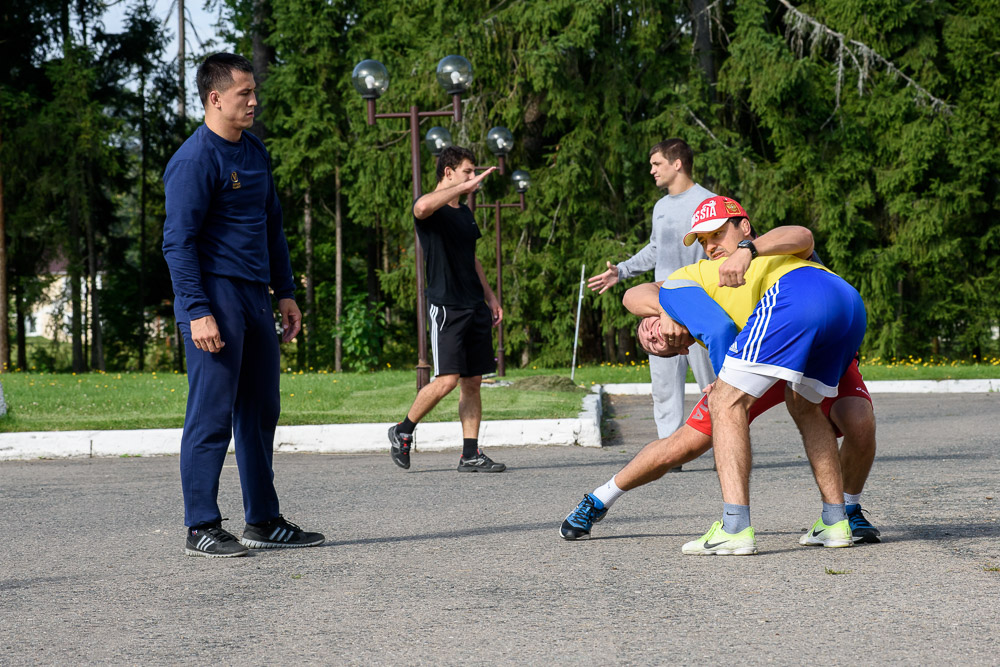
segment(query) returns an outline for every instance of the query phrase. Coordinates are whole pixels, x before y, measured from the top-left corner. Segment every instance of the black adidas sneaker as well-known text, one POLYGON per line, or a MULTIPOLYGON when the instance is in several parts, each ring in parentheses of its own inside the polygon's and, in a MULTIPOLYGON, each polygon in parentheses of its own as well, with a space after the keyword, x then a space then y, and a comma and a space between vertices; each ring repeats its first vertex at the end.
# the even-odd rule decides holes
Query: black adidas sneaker
POLYGON ((319 533, 303 531, 300 527, 286 520, 281 515, 263 524, 247 524, 241 540, 243 546, 253 548, 297 548, 315 546, 325 543, 325 536, 319 533))
POLYGON ((190 556, 199 556, 213 558, 223 558, 243 556, 247 554, 248 549, 230 533, 222 528, 220 524, 189 528, 186 542, 185 553, 190 556))

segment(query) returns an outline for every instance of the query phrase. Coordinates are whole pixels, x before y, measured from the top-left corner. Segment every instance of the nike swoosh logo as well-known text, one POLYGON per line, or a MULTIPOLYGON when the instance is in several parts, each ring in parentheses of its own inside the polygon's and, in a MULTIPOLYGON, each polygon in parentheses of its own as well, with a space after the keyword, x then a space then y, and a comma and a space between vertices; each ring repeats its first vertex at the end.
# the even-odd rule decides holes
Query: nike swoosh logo
POLYGON ((706 542, 704 545, 704 548, 707 549, 713 548, 717 546, 721 545, 725 543, 725 540, 722 541, 713 543, 706 542))
POLYGON ((823 529, 818 531, 814 529, 812 533, 812 536, 816 537, 826 531, 826 529, 823 529))

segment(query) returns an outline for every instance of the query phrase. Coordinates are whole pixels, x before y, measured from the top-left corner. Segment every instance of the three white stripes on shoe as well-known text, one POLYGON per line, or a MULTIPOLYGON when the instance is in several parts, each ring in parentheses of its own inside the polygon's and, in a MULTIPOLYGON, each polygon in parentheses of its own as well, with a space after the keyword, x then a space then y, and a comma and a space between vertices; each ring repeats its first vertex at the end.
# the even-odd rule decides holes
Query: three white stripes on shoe
POLYGON ((270 541, 287 542, 293 535, 292 531, 288 531, 288 530, 279 526, 272 533, 268 538, 270 541))

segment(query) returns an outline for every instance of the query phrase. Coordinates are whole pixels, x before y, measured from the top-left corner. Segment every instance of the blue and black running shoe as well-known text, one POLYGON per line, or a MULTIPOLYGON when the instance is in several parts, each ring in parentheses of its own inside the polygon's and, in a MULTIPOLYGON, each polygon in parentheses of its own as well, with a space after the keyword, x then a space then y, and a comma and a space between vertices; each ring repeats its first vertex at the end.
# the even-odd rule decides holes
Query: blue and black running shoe
POLYGON ((878 543, 881 541, 879 537, 880 531, 871 524, 864 515, 861 506, 859 504, 847 506, 847 514, 853 538, 855 544, 862 543, 878 543))
POLYGON ((588 493, 578 505, 575 510, 568 515, 561 525, 560 532, 561 537, 566 540, 577 540, 589 538, 593 523, 601 521, 608 511, 596 497, 588 493))

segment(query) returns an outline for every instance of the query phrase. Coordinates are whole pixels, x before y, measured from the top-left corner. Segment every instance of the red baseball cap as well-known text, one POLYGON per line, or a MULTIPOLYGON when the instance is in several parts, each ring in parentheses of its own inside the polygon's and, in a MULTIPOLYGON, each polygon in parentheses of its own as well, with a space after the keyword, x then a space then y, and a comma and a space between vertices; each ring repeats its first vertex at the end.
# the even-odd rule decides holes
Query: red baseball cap
POLYGON ((748 217, 742 206, 735 200, 722 196, 714 196, 703 201, 696 209, 692 217, 692 229, 683 237, 683 244, 689 247, 696 239, 698 234, 715 231, 731 218, 738 217, 748 217))

